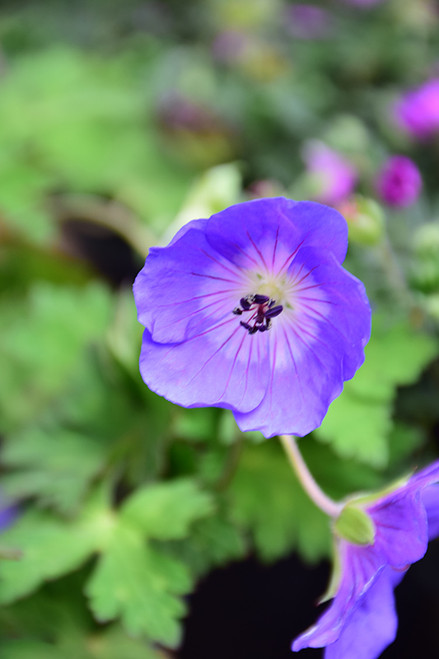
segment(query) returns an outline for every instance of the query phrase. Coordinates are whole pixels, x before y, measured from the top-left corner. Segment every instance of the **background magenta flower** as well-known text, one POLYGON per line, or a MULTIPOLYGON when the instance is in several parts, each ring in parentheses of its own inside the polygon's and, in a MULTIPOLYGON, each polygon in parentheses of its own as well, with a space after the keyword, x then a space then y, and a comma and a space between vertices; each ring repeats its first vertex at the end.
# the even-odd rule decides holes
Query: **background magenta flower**
POLYGON ((376 5, 384 1, 382 0, 344 0, 345 3, 357 6, 364 7, 368 7, 376 5))
POLYGON ((383 201, 390 206, 403 207, 409 206, 416 201, 420 193, 422 186, 422 180, 420 172, 416 164, 409 158, 405 156, 396 155, 387 160, 378 174, 375 183, 378 194, 383 201))
POLYGON ((306 146, 304 153, 304 157, 309 173, 315 178, 316 188, 315 198, 320 202, 335 205, 345 199, 353 191, 358 176, 355 167, 345 158, 341 154, 319 141, 311 141, 306 146))
POLYGON ((439 461, 414 476, 401 486, 367 504, 359 499, 356 505, 370 516, 374 527, 373 544, 354 544, 342 538, 337 538, 339 575, 338 588, 332 603, 313 627, 306 631, 293 642, 292 649, 298 651, 307 647, 325 647, 325 659, 376 659, 396 637, 397 623, 393 590, 403 577, 409 566, 423 557, 427 548, 428 540, 439 535, 439 486, 435 484, 439 479, 439 461))
POLYGON ((323 8, 310 4, 301 3, 288 6, 285 10, 285 24, 288 31, 295 38, 311 40, 325 38, 332 32, 331 14, 323 8))
POLYGON ((439 130, 439 78, 433 78, 414 90, 410 91, 403 96, 396 105, 394 110, 397 123, 406 131, 414 137, 422 139, 430 136, 439 130))
POLYGON ((305 435, 320 425, 329 405, 363 362, 365 345, 370 335, 370 309, 362 283, 341 267, 347 249, 347 226, 342 216, 332 209, 313 202, 296 202, 282 198, 269 198, 235 205, 205 220, 196 220, 183 227, 166 248, 153 248, 135 282, 134 291, 139 321, 145 326, 139 367, 143 378, 151 390, 184 407, 217 406, 231 409, 241 430, 260 430, 267 438, 281 433, 305 435))

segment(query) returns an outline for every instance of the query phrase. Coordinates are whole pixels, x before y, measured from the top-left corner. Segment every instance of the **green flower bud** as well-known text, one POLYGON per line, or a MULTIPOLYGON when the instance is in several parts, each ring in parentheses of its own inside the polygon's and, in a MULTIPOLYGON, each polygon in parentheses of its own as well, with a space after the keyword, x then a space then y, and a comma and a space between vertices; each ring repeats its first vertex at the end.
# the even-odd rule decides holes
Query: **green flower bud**
POLYGON ((335 533, 340 537, 348 541, 353 544, 362 545, 373 545, 375 536, 375 527, 371 518, 364 510, 352 504, 347 504, 342 510, 335 522, 334 527, 335 533))
POLYGON ((363 245, 372 246, 377 244, 381 241, 384 231, 384 213, 381 207, 376 201, 359 195, 355 195, 341 204, 338 209, 345 218, 348 224, 349 234, 349 240, 363 245))
POLYGON ((439 292, 439 222, 431 222, 424 225, 416 231, 414 239, 414 255, 410 270, 409 277, 412 287, 426 294, 430 294, 439 292))

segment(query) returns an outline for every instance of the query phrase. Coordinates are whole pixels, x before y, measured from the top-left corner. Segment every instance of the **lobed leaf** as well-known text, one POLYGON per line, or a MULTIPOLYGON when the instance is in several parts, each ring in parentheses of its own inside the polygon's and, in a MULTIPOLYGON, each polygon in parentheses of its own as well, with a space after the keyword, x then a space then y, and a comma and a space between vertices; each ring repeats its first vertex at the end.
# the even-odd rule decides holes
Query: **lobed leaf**
POLYGON ((111 540, 86 586, 86 593, 90 599, 90 605, 97 619, 104 622, 112 620, 120 616, 122 623, 130 635, 138 636, 144 634, 169 646, 177 645, 180 638, 180 629, 178 621, 185 612, 184 603, 176 596, 190 591, 192 585, 189 573, 184 564, 145 544, 141 532, 121 521, 115 529, 111 540))
POLYGON ((365 362, 353 379, 345 384, 342 394, 332 403, 326 416, 315 434, 320 441, 330 443, 333 448, 341 457, 354 458, 377 468, 386 467, 389 459, 389 435, 393 427, 392 417, 393 405, 398 386, 410 384, 418 378, 422 370, 438 351, 438 346, 434 339, 413 329, 408 323, 388 326, 384 318, 375 316, 371 340, 365 350, 365 362))
POLYGON ((121 518, 139 527, 148 537, 158 539, 177 539, 185 536, 192 522, 199 518, 209 515, 212 511, 212 501, 209 495, 199 490, 193 481, 183 479, 149 486, 136 491, 123 506, 121 512, 121 518))

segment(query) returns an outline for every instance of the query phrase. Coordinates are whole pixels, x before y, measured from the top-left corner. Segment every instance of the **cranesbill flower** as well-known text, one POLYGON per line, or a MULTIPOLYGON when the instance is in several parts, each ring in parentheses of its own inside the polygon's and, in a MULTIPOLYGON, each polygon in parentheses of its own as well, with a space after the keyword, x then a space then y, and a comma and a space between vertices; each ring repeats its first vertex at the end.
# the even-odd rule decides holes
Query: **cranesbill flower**
POLYGON ((394 109, 395 117, 396 121, 403 129, 416 138, 422 139, 430 136, 439 131, 439 78, 432 78, 419 87, 405 94, 397 103, 394 109))
POLYGON ((370 309, 362 283, 341 267, 347 249, 347 226, 342 216, 333 209, 311 202, 295 202, 281 197, 251 201, 233 206, 207 219, 191 221, 179 232, 166 248, 152 248, 134 284, 134 293, 140 322, 145 326, 140 359, 140 371, 145 382, 153 391, 184 407, 216 406, 231 409, 241 430, 259 430, 268 438, 281 432, 306 435, 320 424, 332 400, 341 392, 344 381, 352 377, 364 359, 363 349, 370 334, 370 309))
POLYGON ((397 625, 393 589, 401 580, 409 566, 423 557, 427 548, 428 540, 439 535, 439 485, 432 484, 439 480, 439 461, 413 476, 398 487, 379 496, 354 500, 347 504, 335 524, 337 550, 336 593, 332 603, 313 627, 306 631, 293 642, 292 648, 295 652, 308 647, 325 647, 325 659, 376 659, 396 637, 397 625))
POLYGON ((405 207, 409 206, 415 202, 419 196, 422 186, 422 180, 420 172, 416 164, 409 158, 405 156, 397 155, 388 159, 384 164, 377 176, 375 184, 379 196, 387 205, 397 207, 405 207))

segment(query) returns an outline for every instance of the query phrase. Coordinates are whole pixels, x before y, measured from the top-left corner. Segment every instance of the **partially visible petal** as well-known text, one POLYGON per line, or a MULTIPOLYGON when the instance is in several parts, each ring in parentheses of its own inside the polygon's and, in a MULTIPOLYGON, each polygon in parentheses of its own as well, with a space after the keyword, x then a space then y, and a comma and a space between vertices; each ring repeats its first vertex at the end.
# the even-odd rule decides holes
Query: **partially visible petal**
POLYGON ((357 604, 349 618, 346 622, 337 641, 327 647, 324 655, 325 659, 377 659, 385 648, 394 641, 397 629, 397 618, 395 607, 392 582, 386 569, 379 576, 368 591, 357 604))
POLYGON ((342 541, 340 545, 342 575, 338 591, 330 606, 319 619, 315 625, 305 632, 294 641, 292 647, 293 651, 298 651, 307 647, 323 647, 338 640, 353 610, 359 601, 368 591, 384 569, 371 547, 358 547, 342 541))
POLYGON ((343 262, 345 258, 348 245, 348 230, 346 220, 339 212, 332 208, 316 202, 301 201, 296 203, 294 211, 290 216, 292 222, 297 223, 300 227, 303 234, 309 236, 306 241, 307 246, 321 248, 323 246, 325 251, 331 252, 339 263, 343 262))
POLYGON ((193 229, 204 232, 208 219, 196 219, 188 222, 183 225, 171 239, 167 246, 171 246, 179 240, 186 234, 188 230, 193 229))
POLYGON ((431 484, 439 481, 439 460, 434 462, 418 472, 415 472, 410 479, 406 487, 411 489, 415 489, 425 487, 431 484))
POLYGON ((430 540, 439 536, 439 485, 432 485, 425 488, 422 493, 422 500, 426 510, 428 523, 428 535, 430 540))
POLYGON ((292 434, 303 437, 320 425, 330 403, 330 397, 336 397, 342 390, 341 364, 338 365, 337 382, 339 388, 334 388, 332 380, 328 381, 328 373, 327 368, 333 371, 337 367, 330 354, 323 364, 316 356, 315 347, 307 347, 297 342, 296 338, 283 324, 279 323, 270 331, 269 354, 270 373, 267 379, 268 385, 264 398, 258 407, 246 413, 241 410, 235 413, 236 422, 242 431, 260 430, 266 438, 281 434, 292 434))
POLYGON ((420 490, 406 493, 404 487, 397 491, 367 508, 367 512, 372 516, 376 529, 376 535, 374 549, 381 555, 383 562, 393 567, 402 568, 422 558, 426 551, 428 542, 427 517, 421 496, 420 490))
MULTIPOLYGON (((151 248, 144 266, 136 278, 133 289, 140 322, 148 329, 154 340, 160 343, 180 342, 202 332, 223 319, 231 316, 233 308, 238 304, 241 297, 249 292, 241 272, 214 251, 207 242, 204 231, 206 220, 199 220, 191 223, 180 231, 167 248, 151 248)), ((239 325, 235 317, 235 324, 239 325)))
POLYGON ((326 252, 332 252, 339 262, 343 261, 347 248, 347 224, 343 217, 332 208, 313 202, 297 202, 280 197, 276 198, 254 200, 233 206, 211 217, 208 223, 206 231, 208 241, 217 252, 240 267, 252 270, 258 269, 275 274, 280 270, 286 269, 299 248, 302 244, 318 247, 326 252))
POLYGON ((208 406, 212 405, 248 411, 257 406, 265 393, 268 369, 268 361, 266 357, 267 343, 262 333, 251 336, 237 323, 236 317, 230 314, 231 318, 181 343, 160 344, 153 341, 148 330, 144 331, 140 361, 140 369, 143 379, 150 389, 174 403, 187 407, 208 406))
MULTIPOLYGON (((325 354, 328 349, 337 355, 337 360, 342 364, 343 380, 351 379, 364 360, 364 348, 370 337, 371 325, 371 311, 363 283, 348 272, 337 263, 331 254, 322 255, 318 249, 304 246, 298 253, 287 273, 294 283, 292 297, 292 319, 297 330, 303 334, 303 338, 317 335, 326 343, 325 354)), ((325 357, 320 347, 321 358, 325 357)))

